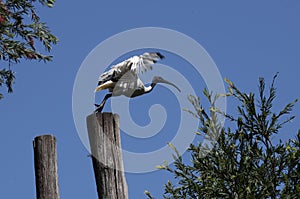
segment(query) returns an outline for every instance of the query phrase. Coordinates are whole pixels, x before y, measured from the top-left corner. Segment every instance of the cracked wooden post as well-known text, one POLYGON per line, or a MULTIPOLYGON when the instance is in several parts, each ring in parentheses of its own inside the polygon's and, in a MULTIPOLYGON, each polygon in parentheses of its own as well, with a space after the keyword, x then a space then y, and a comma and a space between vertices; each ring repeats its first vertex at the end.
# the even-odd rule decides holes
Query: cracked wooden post
POLYGON ((58 199, 60 198, 59 194, 58 177, 57 154, 56 145, 56 138, 51 135, 42 135, 37 137, 33 140, 34 158, 35 173, 36 185, 36 195, 37 199, 58 199))
POLYGON ((87 117, 87 126, 91 151, 93 165, 96 184, 97 185, 98 199, 128 199, 128 190, 126 181, 124 171, 121 148, 120 134, 119 121, 119 117, 117 114, 107 113, 99 113, 95 114, 92 114, 87 117))

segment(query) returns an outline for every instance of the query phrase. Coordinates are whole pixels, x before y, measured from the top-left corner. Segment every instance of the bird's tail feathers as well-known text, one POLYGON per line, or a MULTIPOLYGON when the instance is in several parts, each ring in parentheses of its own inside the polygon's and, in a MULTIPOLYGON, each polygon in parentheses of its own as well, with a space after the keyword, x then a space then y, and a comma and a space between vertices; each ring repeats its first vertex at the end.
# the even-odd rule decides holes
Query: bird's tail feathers
POLYGON ((114 86, 114 82, 110 80, 111 81, 108 81, 102 84, 97 86, 95 90, 95 92, 99 92, 98 91, 110 88, 114 86))
POLYGON ((104 90, 100 87, 102 86, 100 84, 99 87, 98 85, 94 91, 95 93, 101 90, 104 90))

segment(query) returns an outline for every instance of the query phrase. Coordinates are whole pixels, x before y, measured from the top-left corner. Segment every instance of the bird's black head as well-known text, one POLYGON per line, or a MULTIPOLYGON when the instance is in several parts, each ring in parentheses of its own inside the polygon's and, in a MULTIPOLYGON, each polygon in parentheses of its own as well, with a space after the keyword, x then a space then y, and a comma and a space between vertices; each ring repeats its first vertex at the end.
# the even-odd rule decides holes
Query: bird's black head
POLYGON ((152 81, 153 86, 154 85, 158 83, 163 83, 171 85, 176 88, 180 93, 182 91, 174 84, 170 82, 159 76, 154 76, 153 80, 152 81))

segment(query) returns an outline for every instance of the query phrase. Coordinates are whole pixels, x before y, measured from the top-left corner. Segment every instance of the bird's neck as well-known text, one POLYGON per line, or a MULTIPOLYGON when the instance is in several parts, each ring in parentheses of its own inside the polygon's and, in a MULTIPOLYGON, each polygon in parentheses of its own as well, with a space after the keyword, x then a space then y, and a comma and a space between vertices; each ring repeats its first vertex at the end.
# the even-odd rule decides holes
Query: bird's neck
POLYGON ((145 87, 145 93, 147 93, 151 92, 156 85, 156 83, 151 83, 150 86, 145 87))

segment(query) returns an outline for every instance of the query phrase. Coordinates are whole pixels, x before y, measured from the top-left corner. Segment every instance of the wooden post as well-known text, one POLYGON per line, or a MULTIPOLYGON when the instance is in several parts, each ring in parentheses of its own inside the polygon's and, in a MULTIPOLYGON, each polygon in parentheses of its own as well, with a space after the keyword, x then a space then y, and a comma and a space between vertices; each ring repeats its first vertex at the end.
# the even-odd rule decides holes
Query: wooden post
POLYGON ((58 179, 57 154, 56 147, 56 138, 51 135, 42 135, 35 138, 33 142, 34 154, 35 175, 36 183, 36 191, 37 199, 58 199, 60 198, 59 194, 58 179))
POLYGON ((99 113, 95 114, 92 114, 87 117, 87 125, 92 156, 92 160, 97 188, 98 196, 99 199, 128 199, 128 190, 124 172, 121 149, 120 135, 119 120, 119 116, 115 114, 109 113, 99 113))

